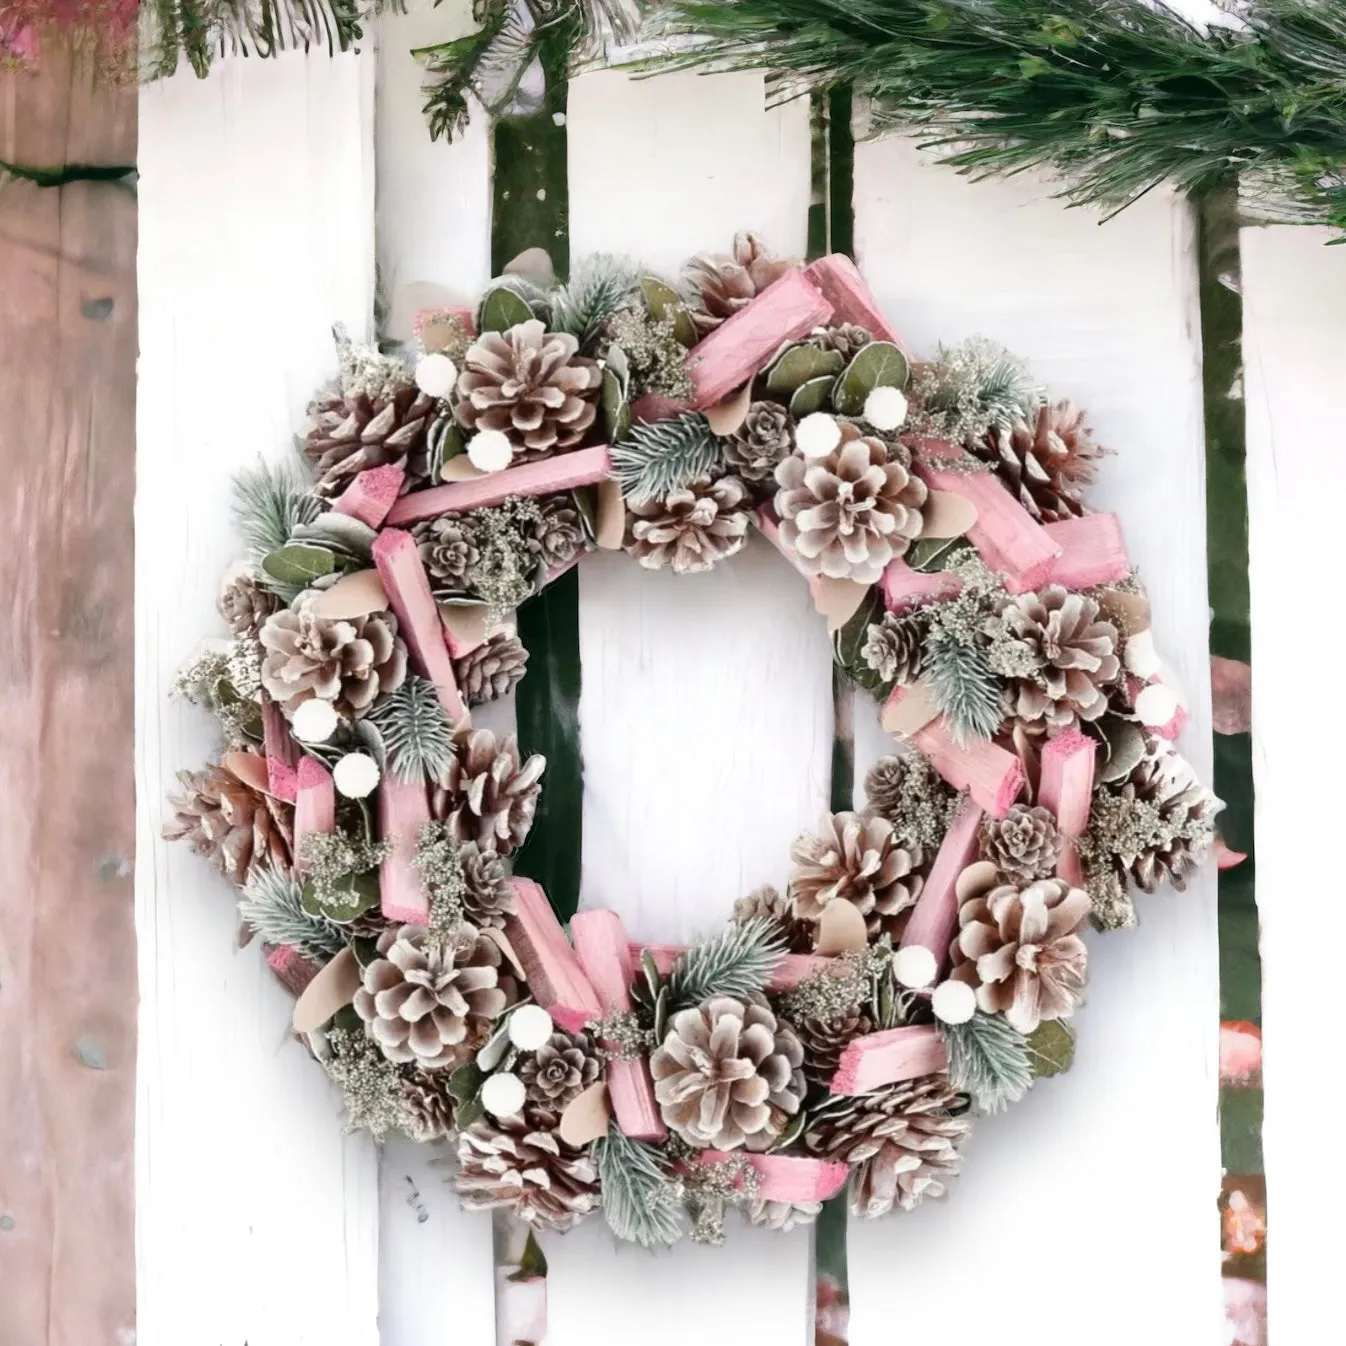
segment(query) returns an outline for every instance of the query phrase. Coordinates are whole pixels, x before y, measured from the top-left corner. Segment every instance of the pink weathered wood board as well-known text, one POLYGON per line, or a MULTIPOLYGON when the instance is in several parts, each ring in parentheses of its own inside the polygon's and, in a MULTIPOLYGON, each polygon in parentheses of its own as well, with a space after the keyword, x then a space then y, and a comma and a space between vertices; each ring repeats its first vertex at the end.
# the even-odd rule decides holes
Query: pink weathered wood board
POLYGON ((941 970, 949 958, 951 943, 957 927, 959 905, 956 893, 956 885, 959 875, 978 856, 980 827, 985 814, 976 801, 969 797, 964 800, 952 825, 943 840, 900 939, 901 948, 919 944, 930 952, 941 970))
POLYGON ((310 835, 318 833, 333 833, 336 825, 335 789, 331 772, 315 758, 304 756, 298 766, 294 821, 294 852, 297 857, 302 857, 305 839, 310 835))
POLYGON ((902 346, 900 338, 884 316, 871 290, 853 261, 843 254, 830 254, 815 261, 805 268, 805 275, 817 286, 834 310, 834 321, 855 324, 865 328, 876 338, 902 346))
POLYGON ((1089 816, 1096 765, 1097 742, 1074 730, 1067 730, 1049 741, 1042 753, 1037 802, 1055 815, 1063 841, 1061 856, 1056 869, 1057 875, 1075 886, 1081 885, 1084 878, 1075 842, 1086 833, 1089 816))
POLYGON ((405 478, 405 471, 398 466, 387 465, 360 472, 342 494, 332 503, 332 509, 357 519, 374 529, 380 527, 399 495, 405 478))
POLYGON ((261 697, 265 757, 269 792, 278 799, 295 802, 298 786, 297 768, 302 752, 290 731, 289 725, 280 706, 263 690, 261 697))
POLYGON ((391 771, 385 771, 376 791, 380 837, 393 842, 393 849, 380 866, 379 887, 381 912, 388 921, 424 925, 429 915, 429 898, 420 874, 413 863, 421 830, 431 818, 427 787, 424 781, 404 782, 391 771))
POLYGON ((286 988, 298 998, 317 974, 319 967, 292 946, 268 946, 265 956, 267 964, 286 988))
POLYGON ((1095 513, 1086 516, 1047 523, 1043 530, 1062 549, 1050 571, 1050 582, 1074 589, 1082 589, 1118 581, 1129 573, 1130 567, 1119 519, 1112 513, 1095 513))
POLYGON ((848 1164, 802 1156, 777 1154, 747 1154, 741 1151, 729 1152, 705 1149, 700 1156, 701 1162, 714 1164, 723 1163, 735 1157, 745 1159, 756 1173, 758 1197, 769 1201, 807 1204, 826 1200, 835 1195, 845 1184, 849 1174, 848 1164))
POLYGON ((866 1093, 883 1085, 948 1071, 948 1055, 939 1031, 932 1025, 914 1025, 860 1036, 847 1045, 829 1087, 832 1094, 851 1095, 866 1093))
POLYGON ((947 601, 958 596, 963 586, 958 576, 949 572, 924 573, 916 571, 900 558, 896 558, 886 567, 880 580, 887 610, 897 614, 933 602, 947 601))
POLYGON ((567 1032, 579 1032, 589 1023, 602 1017, 603 1006, 543 891, 534 881, 516 877, 512 882, 516 900, 516 911, 506 922, 506 933, 524 968, 529 987, 537 1000, 567 1032))

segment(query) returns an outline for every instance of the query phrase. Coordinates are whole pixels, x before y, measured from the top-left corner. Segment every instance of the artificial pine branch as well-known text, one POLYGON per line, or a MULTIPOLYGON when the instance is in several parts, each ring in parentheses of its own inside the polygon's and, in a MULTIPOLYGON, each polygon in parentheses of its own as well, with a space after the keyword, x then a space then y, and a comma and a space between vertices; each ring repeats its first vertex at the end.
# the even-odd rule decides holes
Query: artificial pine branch
POLYGON ((1033 1082, 1027 1042, 1002 1016, 977 1012, 968 1022, 954 1025, 936 1021, 949 1056, 949 1077, 955 1088, 969 1095, 980 1112, 989 1114, 1001 1111, 1024 1096, 1033 1082))
POLYGON ((710 473, 722 463, 722 447, 701 412, 687 412, 666 420, 637 423, 625 440, 611 447, 612 470, 625 497, 634 504, 665 498, 671 493, 710 473))
POLYGON ((306 956, 325 963, 346 945, 340 926, 324 917, 307 914, 301 906, 302 887, 294 876, 268 865, 254 865, 242 889, 239 905, 241 918, 268 945, 293 947, 306 956))
POLYGON ((639 291, 640 271, 629 258, 600 253, 585 259, 576 269, 570 280, 557 288, 552 297, 552 330, 569 333, 579 339, 581 351, 590 352, 609 319, 639 291))
POLYGON ((256 466, 239 470, 232 478, 232 504, 235 523, 256 559, 286 546, 298 528, 313 521, 321 511, 321 504, 310 491, 298 462, 275 464, 259 462, 256 466))
POLYGON ((940 347, 936 361, 922 367, 912 387, 914 433, 958 443, 981 439, 991 428, 1008 429, 1019 420, 1030 424, 1045 395, 1023 360, 999 344, 982 337, 974 337, 951 347, 940 347))
POLYGON ((416 675, 408 675, 399 687, 379 700, 367 717, 382 736, 389 766, 400 780, 409 783, 440 778, 454 759, 453 726, 441 704, 433 682, 416 675))
POLYGON ((743 923, 730 925, 717 935, 685 951, 674 966, 668 980, 670 1010, 675 1011, 697 1005, 711 996, 722 995, 742 998, 763 991, 771 974, 784 956, 785 949, 779 925, 770 917, 759 917, 743 923))
POLYGON ((985 651, 980 644, 962 642, 945 633, 928 639, 924 649, 923 676, 934 704, 942 713, 947 726, 957 742, 965 744, 972 739, 989 739, 995 734, 1003 718, 1000 682, 991 667, 985 651))
POLYGON ((650 1248, 673 1245, 683 1236, 684 1223, 670 1164, 661 1152, 648 1144, 627 1137, 614 1125, 605 1136, 594 1142, 593 1153, 598 1170, 605 1216, 609 1225, 619 1238, 650 1248))

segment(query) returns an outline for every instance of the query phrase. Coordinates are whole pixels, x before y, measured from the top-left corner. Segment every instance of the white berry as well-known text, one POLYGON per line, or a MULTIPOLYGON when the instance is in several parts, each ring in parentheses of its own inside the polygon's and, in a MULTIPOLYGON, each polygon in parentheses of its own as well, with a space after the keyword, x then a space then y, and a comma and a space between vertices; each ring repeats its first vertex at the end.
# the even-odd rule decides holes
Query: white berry
POLYGON ((865 400, 863 411, 863 418, 876 429, 886 432, 895 431, 905 423, 908 412, 908 402, 901 390, 891 386, 880 386, 870 391, 865 400))
POLYGON ((347 798, 365 798, 373 792, 380 780, 379 766, 370 755, 360 752, 347 753, 338 761, 333 771, 333 779, 336 790, 347 798))
POLYGON ((482 1106, 495 1117, 503 1119, 515 1116, 523 1109, 526 1095, 524 1084, 518 1076, 503 1070, 489 1076, 481 1087, 480 1097, 482 1106))
POLYGON ((955 1025, 968 1022, 976 1012, 976 994, 971 986, 962 981, 946 980, 937 987, 933 993, 931 1002, 933 1012, 938 1019, 950 1025, 955 1025))
POLYGON ((467 447, 468 458, 474 467, 485 474, 500 471, 510 466, 513 456, 513 447, 506 433, 496 430, 484 430, 474 435, 467 447))
POLYGON ((292 716, 291 727, 296 737, 302 742, 313 743, 326 742, 335 731, 339 723, 339 716, 331 703, 320 698, 312 698, 300 704, 292 716))
POLYGON ((823 458, 837 448, 842 436, 841 428, 834 417, 823 412, 813 412, 802 419, 796 427, 796 447, 807 458, 823 458))
POLYGON ((418 362, 415 372, 415 381, 419 389, 428 396, 439 398, 448 398, 453 391, 458 377, 457 367, 451 358, 441 353, 433 353, 425 356, 418 362))
POLYGON ((911 989, 919 989, 929 986, 935 979, 938 969, 934 955, 922 945, 913 945, 899 949, 894 959, 894 970, 898 981, 904 986, 911 989))
POLYGON ((535 1004, 526 1004, 516 1009, 509 1019, 508 1028, 509 1039, 514 1046, 525 1051, 536 1051, 548 1041, 554 1030, 553 1020, 545 1009, 535 1004))

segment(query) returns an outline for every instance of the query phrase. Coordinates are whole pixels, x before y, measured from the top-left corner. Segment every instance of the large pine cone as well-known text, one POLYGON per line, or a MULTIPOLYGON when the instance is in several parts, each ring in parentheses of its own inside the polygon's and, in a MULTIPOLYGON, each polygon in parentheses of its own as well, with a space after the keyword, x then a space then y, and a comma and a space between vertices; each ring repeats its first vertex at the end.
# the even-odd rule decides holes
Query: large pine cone
POLYGON ((388 1059, 430 1070, 458 1067, 487 1040, 495 1021, 518 997, 515 979, 501 970, 502 956, 498 943, 465 925, 454 940, 433 941, 422 927, 408 925, 386 930, 378 941, 378 956, 363 969, 361 987, 355 994, 353 1005, 367 1032, 388 1059))
POLYGON ((895 1205, 908 1212, 924 1199, 943 1196, 948 1182, 960 1172, 960 1147, 972 1127, 968 1117, 949 1115, 963 1100, 944 1075, 931 1075, 891 1085, 860 1096, 829 1096, 812 1115, 803 1137, 806 1148, 824 1158, 857 1166, 851 1178, 851 1212, 859 1217, 874 1218, 888 1214, 895 1205))
POLYGON ((805 1088, 802 1071, 803 1049, 791 1025, 779 1021, 767 1006, 720 996, 672 1016, 664 1042, 651 1054, 650 1067, 664 1122, 686 1142, 699 1148, 766 1150, 802 1104, 805 1088))
POLYGON ((1061 854, 1062 840, 1054 817, 1048 809, 1040 806, 1031 807, 1015 804, 1002 819, 987 817, 983 822, 980 835, 980 849, 982 858, 991 862, 1005 879, 1024 883, 1053 874, 1061 854))
POLYGON ((923 883, 918 872, 923 857, 920 849, 908 850, 896 845, 893 825, 881 817, 844 812, 824 817, 819 835, 803 834, 791 846, 790 856, 796 867, 790 878, 790 893, 797 918, 817 923, 829 903, 839 900, 851 901, 864 916, 871 936, 892 929, 892 922, 915 903, 923 883))
POLYGON ((770 885, 763 885, 742 898, 736 900, 733 909, 733 918, 736 923, 743 924, 756 919, 769 919, 777 927, 780 937, 788 949, 795 952, 809 952, 813 947, 813 926, 795 916, 790 898, 770 885))
POLYGON ((746 485, 735 476, 725 476, 713 482, 702 480, 671 493, 666 499, 628 505, 625 550, 646 568, 657 569, 670 564, 675 573, 693 573, 707 570, 741 550, 747 539, 750 502, 746 485))
POLYGON ((433 592, 440 597, 458 596, 469 591, 468 577, 481 559, 474 524, 458 515, 447 514, 414 524, 411 531, 418 545, 418 550, 433 592))
POLYGON ((516 901, 506 865, 494 850, 483 849, 474 842, 463 842, 459 849, 459 857, 465 889, 462 900, 464 917, 477 928, 503 927, 507 917, 515 913, 516 901))
POLYGON ((530 1118, 555 1120, 572 1100, 597 1081, 602 1072, 603 1063, 592 1040, 585 1035, 573 1035, 557 1031, 543 1046, 524 1058, 518 1067, 518 1074, 525 1087, 530 1118))
POLYGON ((241 887, 254 865, 267 865, 286 874, 292 868, 293 806, 249 786, 221 764, 213 764, 198 772, 178 772, 181 791, 168 797, 174 815, 162 828, 166 840, 186 840, 196 853, 207 858, 214 867, 241 887))
POLYGON ((314 467, 316 492, 329 499, 340 495, 362 470, 384 466, 400 466, 407 472, 404 489, 427 480, 428 466, 426 438, 436 401, 418 390, 407 375, 406 382, 384 388, 372 397, 367 391, 332 392, 309 408, 312 424, 302 448, 314 467))
POLYGON ((1084 514, 1081 491, 1095 480, 1097 461, 1104 451, 1092 440, 1090 429, 1084 424, 1084 413, 1067 400, 1051 406, 1041 405, 1032 424, 1017 420, 1011 427, 993 427, 982 441, 971 446, 975 455, 992 464, 996 473, 1032 516, 1048 523, 1084 514))
POLYGON ((522 843, 532 824, 541 787, 539 782, 546 765, 544 757, 535 754, 522 764, 517 741, 513 736, 500 741, 490 730, 473 730, 457 743, 455 758, 432 791, 432 813, 435 818, 446 823, 455 839, 475 842, 481 847, 506 855, 522 843))
POLYGON ((588 1150, 574 1150, 563 1142, 555 1131, 535 1129, 522 1120, 494 1123, 482 1120, 460 1134, 458 1148, 459 1167, 454 1186, 468 1209, 507 1208, 512 1215, 534 1228, 566 1231, 600 1206, 598 1172, 588 1150))
POLYGON ((1108 687, 1117 681, 1120 669, 1118 631, 1113 624, 1100 618, 1096 600, 1051 584, 1037 593, 1027 593, 1009 600, 987 628, 993 636, 1002 635, 1019 644, 1038 667, 1037 674, 1015 680, 1009 710, 1023 722, 1044 721, 1053 728, 1073 727, 1079 720, 1091 721, 1100 718, 1108 707, 1108 687))
POLYGON ((513 632, 497 631, 484 642, 454 662, 454 675, 460 691, 469 706, 481 705, 501 698, 509 694, 525 674, 528 652, 513 632))
POLYGON ((1082 1000, 1087 974, 1087 950, 1078 933, 1091 910, 1089 894, 1057 878, 1037 879, 1022 889, 1007 883, 968 898, 959 909, 959 929, 951 948, 954 976, 975 988, 979 1008, 986 1013, 1003 1013, 1012 1027, 1027 1036, 1043 1021, 1069 1017, 1082 1000))
POLYGON ((734 237, 732 255, 700 253, 686 263, 683 271, 684 287, 689 296, 691 313, 699 334, 704 335, 715 329, 793 266, 791 262, 770 257, 759 240, 752 233, 742 232, 734 237))
POLYGON ((750 1223, 778 1232, 789 1232, 796 1228, 810 1225, 815 1222, 822 1209, 822 1202, 795 1203, 776 1201, 755 1196, 744 1205, 745 1215, 750 1223))
POLYGON ((1198 779, 1187 762, 1175 752, 1158 751, 1141 760, 1117 794, 1128 804, 1130 833, 1137 841, 1118 862, 1142 890, 1150 893, 1167 881, 1182 892, 1191 873, 1197 868, 1210 849, 1214 833, 1213 819, 1222 804, 1198 779))
POLYGON ((854 424, 841 423, 842 440, 836 449, 823 457, 809 458, 797 451, 782 460, 776 469, 775 511, 780 520, 780 538, 793 549, 805 574, 847 579, 866 584, 875 584, 890 561, 905 553, 922 528, 921 508, 927 499, 927 486, 900 461, 889 460, 888 447, 878 438, 862 435, 854 424))
POLYGON ((269 617, 258 635, 265 652, 261 679, 268 694, 292 714, 306 700, 317 698, 330 701, 341 714, 359 716, 367 712, 377 697, 400 687, 407 673, 407 649, 397 632, 397 618, 389 611, 350 620, 323 619, 303 607, 285 609, 269 617))
POLYGON ((723 441, 723 458, 730 471, 749 482, 764 483, 773 481, 776 467, 793 450, 793 435, 789 413, 785 407, 776 402, 761 401, 752 403, 742 426, 723 441))
POLYGON ((502 332, 490 332, 480 335, 466 353, 458 384, 457 420, 468 431, 497 430, 510 436, 516 461, 528 461, 577 446, 595 423, 602 372, 595 361, 577 355, 579 340, 566 333, 548 333, 540 320, 532 319, 502 332))
POLYGON ((412 1139, 422 1143, 443 1139, 453 1133, 456 1102, 449 1089, 450 1072, 443 1070, 423 1070, 410 1066, 404 1073, 403 1097, 406 1119, 404 1129, 412 1139))

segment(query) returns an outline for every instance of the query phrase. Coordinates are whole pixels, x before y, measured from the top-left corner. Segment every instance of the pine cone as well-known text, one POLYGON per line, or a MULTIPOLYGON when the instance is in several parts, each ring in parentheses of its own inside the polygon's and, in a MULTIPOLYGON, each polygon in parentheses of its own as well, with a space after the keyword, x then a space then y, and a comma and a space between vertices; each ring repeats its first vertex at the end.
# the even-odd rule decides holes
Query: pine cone
POLYGON ((469 591, 468 577, 481 558, 475 528, 471 522, 457 515, 448 514, 414 524, 411 530, 433 591, 439 597, 458 596, 469 591))
POLYGON ((693 573, 707 570, 740 550, 746 542, 750 502, 745 484, 735 476, 725 476, 713 482, 701 480, 671 493, 666 499, 628 505, 625 550, 647 568, 658 569, 670 563, 675 573, 693 573))
POLYGON ((842 442, 828 455, 811 459, 796 450, 776 467, 775 511, 779 518, 781 539, 794 550, 803 572, 875 584, 890 561, 904 553, 922 528, 921 508, 927 497, 927 487, 898 460, 890 461, 887 445, 873 436, 863 436, 853 424, 842 422, 842 442))
POLYGON ((860 1008, 843 1011, 830 1017, 811 1016, 800 1019, 796 1026, 804 1051, 803 1068, 806 1080, 811 1084, 826 1088, 839 1067, 842 1054, 854 1039, 874 1031, 875 1024, 860 1008))
POLYGON ((253 789, 221 764, 212 764, 199 772, 178 772, 182 792, 168 796, 175 815, 162 828, 166 840, 183 840, 237 885, 243 885, 255 864, 264 864, 286 874, 292 867, 293 805, 253 789))
POLYGON ((1048 523, 1082 515, 1085 511, 1081 498, 1082 488, 1094 482, 1097 462, 1104 452, 1093 442, 1089 428, 1084 423, 1084 413, 1067 400, 1052 406, 1039 406, 1032 426, 1020 420, 1008 428, 993 427, 982 442, 971 447, 977 456, 993 464, 996 473, 1032 516, 1048 523))
POLYGON ((1040 669, 1034 676, 1015 679, 1009 696, 1011 713, 1026 722, 1044 720, 1054 728, 1074 727, 1078 720, 1092 721, 1101 717, 1108 707, 1107 687, 1116 681, 1120 671, 1118 630, 1111 623, 1100 619, 1098 603, 1084 594, 1071 592, 1057 585, 1048 585, 1038 593, 1027 593, 1008 600, 1001 613, 988 624, 988 634, 1004 636, 1021 647, 1040 669))
POLYGON ((401 466, 407 474, 403 489, 427 480, 428 467, 426 437, 436 401, 418 390, 407 374, 406 381, 386 386, 372 395, 366 391, 330 392, 309 408, 312 424, 302 447, 313 465, 316 479, 314 490, 327 499, 338 497, 362 470, 383 466, 401 466))
POLYGON ((700 1148, 766 1150, 802 1104, 805 1088, 802 1071, 803 1049, 790 1024, 779 1021, 768 1006, 720 996, 672 1016, 664 1041, 649 1057, 655 1092, 665 1123, 687 1143, 700 1148))
POLYGON ((793 434, 788 410, 776 402, 760 401, 751 404, 747 417, 741 427, 723 441, 724 460, 729 470, 748 482, 764 483, 773 481, 776 467, 793 449, 793 434))
POLYGON ((864 787, 870 812, 893 824, 895 843, 907 850, 919 849, 924 853, 937 851, 949 827, 960 798, 938 775, 923 757, 894 755, 877 760, 865 777, 864 787))
POLYGON ((843 811, 824 817, 820 835, 803 834, 792 843, 790 856, 796 867, 789 882, 794 913, 800 920, 819 922, 826 906, 834 900, 850 900, 864 916, 871 936, 892 928, 893 919, 912 906, 920 893, 922 852, 896 846, 892 824, 885 819, 843 811))
POLYGON ((915 680, 921 672, 925 630, 925 622, 919 618, 885 613, 879 622, 870 624, 860 653, 866 665, 876 673, 885 684, 907 685, 915 680))
POLYGON ((457 743, 455 758, 432 791, 432 816, 448 824, 451 834, 460 841, 474 841, 483 848, 507 854, 522 843, 532 824, 541 788, 539 782, 545 768, 545 758, 535 754, 522 764, 516 739, 512 736, 500 742, 489 730, 472 730, 457 743))
POLYGON ((797 1227, 804 1227, 814 1223, 822 1209, 822 1202, 799 1203, 781 1202, 757 1197, 748 1201, 744 1209, 749 1223, 779 1232, 788 1232, 797 1227))
POLYGON ((234 576, 222 591, 217 608, 234 635, 241 640, 256 640, 265 621, 281 607, 281 601, 276 595, 261 587, 251 575, 244 572, 234 576))
POLYGON ((553 1126, 569 1102, 597 1081, 602 1073, 603 1063, 592 1040, 587 1036, 556 1032, 542 1047, 522 1060, 516 1070, 526 1089, 529 1117, 535 1121, 547 1120, 553 1126))
POLYGON ((570 495, 556 495, 540 501, 541 515, 531 540, 541 560, 549 569, 566 564, 586 546, 586 534, 580 512, 570 495))
POLYGON ((1061 855, 1062 841, 1055 818, 1049 810, 1040 806, 1030 807, 1015 804, 1003 819, 988 817, 982 823, 980 839, 981 857, 993 863, 1006 881, 1027 883, 1052 874, 1061 855))
POLYGON ((405 1070, 403 1094, 406 1116, 405 1132, 415 1141, 423 1143, 444 1139, 454 1131, 455 1101, 448 1088, 451 1072, 440 1070, 425 1071, 411 1066, 405 1070))
POLYGON ((1008 883, 969 897, 959 908, 959 929, 952 946, 953 976, 975 988, 979 1008, 986 1013, 1003 1013, 1012 1027, 1027 1036, 1043 1021, 1069 1017, 1082 1000, 1087 971, 1087 950, 1078 933, 1091 909, 1088 894, 1057 878, 1038 879, 1022 889, 1008 883))
POLYGON ((961 1162, 960 1147, 972 1127, 968 1117, 949 1115, 963 1100, 945 1075, 931 1075, 884 1087, 880 1090, 857 1096, 829 1096, 812 1115, 803 1137, 806 1148, 824 1158, 857 1166, 851 1180, 851 1212, 869 1219, 888 1214, 895 1205, 910 1212, 924 1199, 943 1196, 947 1183, 958 1174, 961 1162))
POLYGON ((494 850, 480 848, 475 842, 464 842, 458 849, 465 889, 462 900, 464 917, 477 928, 503 927, 506 918, 515 912, 515 899, 507 867, 494 850))
POLYGON ((749 232, 735 235, 732 257, 721 254, 699 254, 686 263, 683 274, 684 284, 690 296, 690 309, 699 334, 703 336, 713 330, 794 265, 788 261, 771 258, 757 238, 749 232))
POLYGON ((790 900, 771 885, 763 885, 746 896, 735 901, 733 912, 734 922, 742 924, 755 919, 766 918, 774 922, 788 949, 795 952, 810 952, 813 946, 813 926, 795 918, 790 900))
POLYGON ((497 631, 484 642, 454 662, 454 673, 459 689, 469 706, 481 705, 508 695, 523 677, 528 659, 528 652, 513 632, 497 631))
POLYGON ((1159 750, 1142 760, 1117 793, 1124 803, 1135 842, 1119 860, 1119 866, 1147 894, 1168 881, 1179 891, 1185 890, 1187 879, 1207 855, 1214 836, 1214 818, 1222 803, 1196 777, 1188 763, 1175 752, 1159 750))
POLYGON ((516 462, 529 461, 577 446, 594 424, 602 375, 597 362, 577 355, 579 340, 566 333, 547 333, 542 322, 533 318, 502 332, 482 333, 467 351, 457 387, 456 417, 468 431, 497 430, 510 436, 516 462))
POLYGON ((464 925, 454 941, 432 941, 423 927, 407 925, 386 930, 377 943, 379 956, 365 967, 353 1004, 369 1035, 388 1059, 430 1070, 460 1067, 489 1037, 495 1020, 517 999, 517 986, 512 976, 501 972, 502 953, 493 940, 464 925))
POLYGON ((600 1206, 598 1172, 587 1150, 572 1150, 554 1131, 534 1129, 521 1120, 495 1123, 482 1120, 460 1134, 458 1146, 459 1169, 454 1184, 467 1209, 506 1208, 516 1218, 537 1229, 566 1231, 600 1206))
POLYGON ((406 677, 407 653, 394 613, 382 612, 350 620, 331 620, 317 616, 305 607, 284 609, 268 618, 258 637, 265 651, 261 680, 269 695, 291 713, 306 700, 317 698, 331 701, 340 713, 356 717, 367 712, 378 696, 397 689, 406 677))
POLYGON ((874 338, 869 330, 856 324, 844 323, 839 325, 828 327, 814 333, 809 340, 821 349, 837 351, 848 361, 864 347, 872 343, 874 338))

